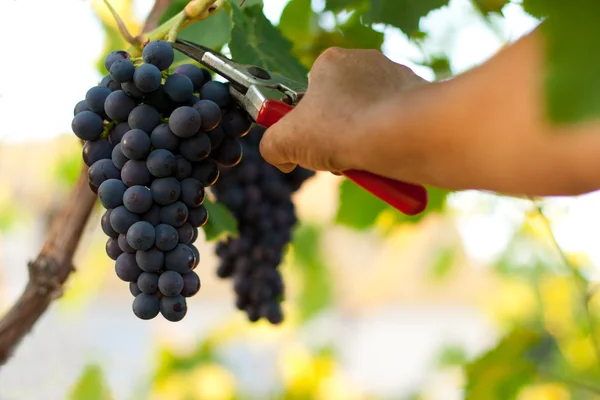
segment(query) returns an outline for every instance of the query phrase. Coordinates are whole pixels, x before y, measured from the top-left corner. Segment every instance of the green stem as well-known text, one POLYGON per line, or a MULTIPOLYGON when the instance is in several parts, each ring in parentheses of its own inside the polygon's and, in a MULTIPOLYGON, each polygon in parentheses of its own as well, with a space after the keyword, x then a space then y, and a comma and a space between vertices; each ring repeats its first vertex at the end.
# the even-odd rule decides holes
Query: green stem
POLYGON ((600 340, 596 334, 595 323, 590 306, 589 286, 586 279, 568 258, 558 242, 553 232, 551 224, 544 212, 542 207, 539 203, 535 203, 537 212, 543 221, 553 244, 562 259, 564 264, 568 269, 576 283, 579 289, 584 312, 590 333, 590 337, 593 345, 599 369, 600 367, 600 340))
POLYGON ((117 124, 115 121, 112 121, 107 124, 105 124, 103 131, 101 135, 101 139, 107 139, 108 136, 110 132, 117 124))

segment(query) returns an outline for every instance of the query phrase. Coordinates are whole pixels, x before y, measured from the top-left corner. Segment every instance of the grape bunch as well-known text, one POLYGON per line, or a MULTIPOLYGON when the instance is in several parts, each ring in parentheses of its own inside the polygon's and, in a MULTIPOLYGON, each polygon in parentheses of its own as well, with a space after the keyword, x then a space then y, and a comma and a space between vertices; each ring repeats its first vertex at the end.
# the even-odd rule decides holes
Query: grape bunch
POLYGON ((220 259, 217 275, 222 278, 232 278, 236 297, 236 307, 246 312, 248 318, 252 323, 264 318, 274 325, 282 322, 283 316, 280 304, 284 294, 284 283, 278 269, 285 248, 292 238, 292 230, 296 222, 295 208, 291 195, 300 188, 304 181, 313 176, 314 172, 299 167, 289 174, 284 174, 261 158, 258 145, 265 130, 255 124, 242 142, 244 157, 238 166, 221 168, 220 178, 213 187, 217 199, 232 211, 238 222, 239 236, 222 241, 217 244, 216 252, 220 259))
POLYGON ((83 141, 82 157, 88 168, 89 187, 95 192, 106 211, 101 220, 101 227, 107 236, 106 253, 115 263, 116 276, 127 283, 134 298, 132 306, 133 312, 139 319, 150 320, 160 314, 169 321, 180 321, 187 313, 186 299, 199 292, 201 284, 195 269, 200 263, 200 253, 194 245, 199 230, 208 220, 208 213, 204 205, 206 189, 219 179, 219 166, 234 166, 241 160, 242 148, 240 140, 250 129, 251 122, 246 114, 232 101, 227 84, 213 81, 209 72, 193 64, 183 64, 170 71, 174 58, 174 51, 168 42, 157 40, 145 45, 141 58, 133 58, 126 51, 113 51, 105 57, 104 65, 109 72, 98 85, 88 90, 84 99, 75 106, 72 127, 74 134, 83 141))

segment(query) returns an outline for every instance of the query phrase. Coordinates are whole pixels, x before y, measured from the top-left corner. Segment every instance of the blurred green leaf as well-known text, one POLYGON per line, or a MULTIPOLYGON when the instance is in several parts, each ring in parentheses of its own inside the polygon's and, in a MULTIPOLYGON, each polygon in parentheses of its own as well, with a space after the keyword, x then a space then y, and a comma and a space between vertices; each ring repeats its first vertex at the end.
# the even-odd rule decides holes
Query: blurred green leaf
POLYGON ((311 0, 290 0, 282 12, 278 27, 282 34, 289 40, 293 42, 305 42, 310 41, 310 36, 314 29, 318 28, 318 16, 313 10, 311 6, 311 0))
POLYGON ((165 12, 161 16, 158 22, 158 26, 163 24, 170 19, 183 10, 185 6, 189 3, 189 0, 171 0, 171 3, 165 12))
POLYGON ((227 235, 231 235, 234 236, 238 234, 237 221, 227 207, 220 203, 215 203, 206 198, 203 204, 207 209, 209 217, 207 222, 203 227, 206 236, 206 240, 209 241, 217 240, 227 235))
POLYGON ((302 277, 302 289, 299 295, 298 303, 300 306, 302 320, 307 320, 330 305, 333 297, 333 285, 331 276, 327 267, 324 262, 321 252, 321 228, 310 225, 300 225, 295 231, 292 245, 294 250, 294 265, 298 268, 299 272, 302 277))
POLYGON ((326 0, 325 10, 330 11, 340 11, 345 10, 354 9, 361 6, 366 3, 368 4, 368 1, 364 0, 326 0))
POLYGON ((414 216, 408 216, 401 213, 390 206, 386 203, 347 179, 341 183, 339 199, 339 206, 335 220, 336 223, 359 230, 365 230, 371 228, 375 223, 377 218, 384 212, 388 213, 393 216, 394 223, 398 224, 406 222, 418 222, 430 212, 442 211, 445 207, 447 195, 451 192, 441 189, 428 187, 429 199, 428 205, 425 211, 418 215, 414 216))
POLYGON ((542 341, 543 333, 531 330, 520 329, 512 332, 498 342, 496 346, 465 367, 467 382, 465 390, 465 400, 507 400, 514 399, 522 387, 536 380, 536 365, 534 360, 525 356, 542 341))
POLYGON ((233 58, 238 62, 257 65, 271 71, 301 82, 307 82, 307 75, 308 71, 292 54, 292 43, 284 37, 281 33, 264 15, 260 6, 245 6, 240 9, 234 2, 238 0, 230 0, 232 20, 233 24, 229 46, 233 58))
POLYGON ((457 250, 455 246, 448 246, 437 250, 432 264, 430 268, 430 273, 432 277, 436 280, 441 280, 449 275, 456 262, 457 250))
MULTIPOLYGON (((195 22, 183 29, 178 35, 179 38, 195 42, 216 50, 220 50, 223 46, 229 42, 231 30, 231 20, 230 16, 226 11, 222 9, 206 20, 195 22)), ((176 50, 175 55, 175 63, 179 63, 185 60, 191 60, 176 50)))
POLYGON ((73 186, 77 180, 81 172, 83 164, 82 159, 81 151, 69 153, 69 156, 61 158, 58 162, 55 168, 54 173, 54 177, 57 182, 69 188, 73 186))
POLYGON ((129 46, 124 40, 118 31, 110 26, 103 23, 102 22, 102 26, 105 32, 105 44, 103 49, 96 62, 96 68, 101 75, 105 75, 109 73, 104 66, 104 62, 106 55, 112 51, 118 50, 125 49, 129 46))
POLYGON ((600 2, 596 0, 581 0, 575 3, 562 0, 547 0, 546 5, 550 16, 545 22, 543 27, 546 37, 547 60, 548 64, 546 87, 547 92, 547 107, 551 118, 557 123, 569 123, 582 122, 600 116, 600 80, 597 74, 600 69, 600 52, 598 48, 598 37, 600 37, 600 25, 598 21, 600 14, 600 2))
POLYGON ((510 4, 510 0, 472 0, 477 7, 483 14, 500 13, 506 4, 510 4))
POLYGON ((522 6, 525 11, 532 16, 538 18, 542 18, 547 16, 546 0, 522 0, 522 6))
POLYGON ((78 380, 72 388, 68 396, 68 400, 111 400, 112 398, 103 373, 100 367, 94 364, 90 364, 84 368, 84 369, 78 380))
POLYGON ((209 340, 201 340, 198 344, 194 351, 189 354, 179 354, 167 348, 161 348, 159 354, 158 368, 155 373, 155 383, 159 383, 168 380, 171 375, 176 372, 189 371, 193 370, 200 365, 213 362, 215 361, 215 345, 209 340))
POLYGON ((382 23, 396 27, 409 36, 419 28, 419 23, 421 18, 428 15, 430 11, 440 8, 449 4, 449 0, 372 0, 371 3, 371 8, 367 15, 369 23, 382 23))
POLYGON ((441 350, 441 354, 439 356, 438 365, 443 368, 444 367, 448 367, 460 365, 464 364, 467 360, 467 356, 465 351, 462 347, 458 346, 448 346, 441 350))

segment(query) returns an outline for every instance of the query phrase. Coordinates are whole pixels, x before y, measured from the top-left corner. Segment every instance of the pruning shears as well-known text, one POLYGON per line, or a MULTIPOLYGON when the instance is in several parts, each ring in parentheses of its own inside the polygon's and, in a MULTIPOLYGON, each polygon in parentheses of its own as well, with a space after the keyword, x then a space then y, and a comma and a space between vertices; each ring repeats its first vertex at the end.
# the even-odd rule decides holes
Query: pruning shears
MULTIPOLYGON (((172 44, 173 48, 201 64, 229 81, 230 94, 257 124, 267 128, 275 124, 298 104, 307 89, 307 85, 266 70, 258 66, 237 63, 222 54, 207 47, 185 40, 178 39, 172 44)), ((350 170, 341 172, 344 176, 406 215, 415 215, 421 213, 426 208, 428 201, 428 194, 426 188, 422 186, 395 180, 364 171, 350 170)))

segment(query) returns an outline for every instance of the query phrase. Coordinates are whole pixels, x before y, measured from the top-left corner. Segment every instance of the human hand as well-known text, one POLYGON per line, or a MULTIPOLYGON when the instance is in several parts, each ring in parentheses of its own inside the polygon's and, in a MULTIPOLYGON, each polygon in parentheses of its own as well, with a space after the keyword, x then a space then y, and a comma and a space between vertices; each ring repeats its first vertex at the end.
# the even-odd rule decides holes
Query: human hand
POLYGON ((337 172, 353 169, 369 170, 369 160, 378 157, 377 152, 368 150, 377 146, 368 146, 369 142, 377 141, 377 127, 378 112, 390 99, 415 86, 426 82, 407 67, 393 62, 377 50, 350 50, 338 48, 329 48, 315 62, 309 75, 307 91, 298 105, 275 125, 266 130, 260 144, 260 150, 264 159, 284 172, 291 172, 297 165, 314 170, 337 172))

